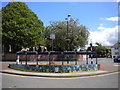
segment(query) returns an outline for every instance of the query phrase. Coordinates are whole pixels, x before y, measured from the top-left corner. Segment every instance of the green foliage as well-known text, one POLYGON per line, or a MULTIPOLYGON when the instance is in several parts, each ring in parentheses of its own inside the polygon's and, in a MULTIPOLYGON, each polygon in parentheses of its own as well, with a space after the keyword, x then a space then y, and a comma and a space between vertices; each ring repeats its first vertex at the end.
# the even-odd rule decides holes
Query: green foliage
POLYGON ((85 26, 81 25, 79 25, 78 20, 78 19, 75 20, 71 18, 68 22, 68 37, 67 34, 67 23, 65 21, 61 22, 60 21, 50 22, 50 26, 46 27, 45 33, 45 37, 47 40, 46 44, 48 45, 46 45, 50 51, 52 46, 52 40, 50 39, 49 38, 51 33, 54 33, 56 35, 56 39, 54 41, 53 39, 54 45, 54 50, 57 51, 66 51, 68 49, 69 51, 73 51, 76 47, 80 46, 83 47, 87 44, 87 40, 89 35, 89 32, 85 26), (66 41, 69 40, 68 42, 66 41))
POLYGON ((96 50, 95 50, 97 54, 105 55, 110 54, 110 50, 109 50, 104 46, 100 45, 102 44, 96 43, 98 46, 96 48, 96 50))
POLYGON ((8 45, 11 45, 12 47, 13 52, 15 52, 21 49, 22 45, 24 47, 30 47, 35 46, 39 44, 44 44, 45 42, 45 41, 42 36, 44 28, 43 26, 43 22, 42 21, 38 19, 37 15, 32 12, 25 3, 21 2, 10 2, 7 6, 2 8, 2 27, 3 31, 2 29, 3 35, 2 33, 3 39, 2 37, 3 41, 2 39, 4 45, 6 46, 4 47, 8 47, 8 45))

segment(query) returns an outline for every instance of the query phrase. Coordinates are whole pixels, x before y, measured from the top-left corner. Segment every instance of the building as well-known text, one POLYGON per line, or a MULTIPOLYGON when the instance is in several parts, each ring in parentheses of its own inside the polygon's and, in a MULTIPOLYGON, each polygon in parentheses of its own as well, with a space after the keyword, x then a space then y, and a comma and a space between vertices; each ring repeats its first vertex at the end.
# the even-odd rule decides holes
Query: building
POLYGON ((116 44, 112 46, 111 51, 112 58, 116 58, 114 57, 120 56, 120 43, 116 43, 116 44))

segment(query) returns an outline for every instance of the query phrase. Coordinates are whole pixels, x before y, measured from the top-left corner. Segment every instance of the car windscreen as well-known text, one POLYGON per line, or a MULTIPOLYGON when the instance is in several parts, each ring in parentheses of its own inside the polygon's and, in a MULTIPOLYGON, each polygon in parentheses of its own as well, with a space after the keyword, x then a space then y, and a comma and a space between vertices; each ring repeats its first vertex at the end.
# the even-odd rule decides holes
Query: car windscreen
POLYGON ((119 58, 120 58, 120 56, 116 57, 119 58))

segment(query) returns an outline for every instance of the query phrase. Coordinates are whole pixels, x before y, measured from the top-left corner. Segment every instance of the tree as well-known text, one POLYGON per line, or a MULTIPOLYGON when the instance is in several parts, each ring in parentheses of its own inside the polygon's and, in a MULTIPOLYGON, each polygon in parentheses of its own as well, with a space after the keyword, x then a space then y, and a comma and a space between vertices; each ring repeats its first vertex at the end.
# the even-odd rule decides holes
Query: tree
POLYGON ((97 54, 106 56, 106 55, 110 53, 110 49, 109 51, 105 46, 103 46, 99 43, 95 43, 99 46, 97 46, 95 51, 96 51, 97 54))
MULTIPOLYGON (((12 47, 13 52, 15 52, 21 49, 22 45, 24 47, 30 47, 37 46, 39 44, 44 44, 45 40, 43 38, 43 32, 44 30, 43 23, 42 21, 38 19, 37 15, 29 9, 27 5, 23 2, 10 2, 9 4, 2 8, 2 29, 3 29, 2 31, 3 35, 2 33, 3 38, 2 39, 3 43, 7 49, 10 44, 12 47)), ((8 49, 7 50, 8 52, 8 49)))
POLYGON ((87 44, 87 40, 89 35, 89 32, 85 26, 81 25, 79 25, 79 20, 77 19, 75 20, 71 18, 68 22, 69 25, 68 30, 68 37, 67 34, 67 23, 65 21, 59 22, 61 21, 50 22, 50 26, 46 27, 45 31, 45 35, 46 39, 48 39, 46 43, 49 50, 51 50, 51 44, 52 46, 51 42, 52 42, 49 38, 50 34, 53 33, 56 35, 56 39, 54 41, 54 50, 57 51, 63 51, 67 50, 68 47, 69 51, 73 51, 76 47, 80 46, 83 47, 87 44), (68 43, 69 45, 66 44, 68 43))

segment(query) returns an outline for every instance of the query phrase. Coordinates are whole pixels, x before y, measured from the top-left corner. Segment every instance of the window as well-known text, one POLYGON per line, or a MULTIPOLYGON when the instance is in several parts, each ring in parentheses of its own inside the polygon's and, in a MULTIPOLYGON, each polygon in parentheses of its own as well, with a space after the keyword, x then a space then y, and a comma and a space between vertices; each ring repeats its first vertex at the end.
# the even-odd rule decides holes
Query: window
POLYGON ((115 48, 115 50, 118 50, 118 48, 115 48))
POLYGON ((115 52, 115 55, 119 55, 119 52, 115 52))

